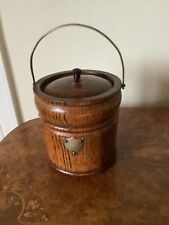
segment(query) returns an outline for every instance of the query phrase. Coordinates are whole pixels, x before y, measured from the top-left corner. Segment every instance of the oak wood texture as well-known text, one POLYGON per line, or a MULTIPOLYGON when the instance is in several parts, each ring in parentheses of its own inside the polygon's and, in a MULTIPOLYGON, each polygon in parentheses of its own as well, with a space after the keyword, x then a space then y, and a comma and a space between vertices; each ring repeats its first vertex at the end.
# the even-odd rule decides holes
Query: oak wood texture
POLYGON ((113 75, 105 72, 76 69, 79 75, 78 79, 74 79, 74 70, 72 71, 62 72, 48 76, 39 81, 36 82, 34 87, 35 101, 41 119, 43 124, 43 131, 46 144, 50 160, 52 165, 55 169, 68 174, 79 176, 90 175, 101 171, 110 166, 115 162, 116 150, 116 133, 118 122, 118 117, 119 107, 121 100, 121 83, 120 79, 113 75), (78 140, 83 139, 83 145, 81 151, 76 154, 74 154, 65 147, 64 140, 72 137, 78 140))
POLYGON ((42 125, 39 119, 32 120, 20 126, 10 133, 0 144, 0 225, 18 225, 22 224, 29 225, 85 225, 87 224, 94 225, 169 225, 169 109, 139 109, 120 109, 120 116, 118 132, 117 153, 116 165, 101 173, 95 175, 84 177, 73 177, 56 172, 49 166, 47 153, 44 141, 42 137, 42 125))

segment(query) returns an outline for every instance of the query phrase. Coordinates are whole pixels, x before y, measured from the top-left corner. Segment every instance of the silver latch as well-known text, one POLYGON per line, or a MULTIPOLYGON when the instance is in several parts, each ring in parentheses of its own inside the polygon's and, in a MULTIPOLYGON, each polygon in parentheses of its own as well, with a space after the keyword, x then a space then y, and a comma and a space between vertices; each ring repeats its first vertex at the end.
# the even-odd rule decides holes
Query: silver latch
POLYGON ((84 143, 84 139, 82 138, 76 139, 78 138, 71 137, 69 138, 64 138, 63 142, 64 141, 65 148, 74 155, 78 154, 82 148, 82 147, 84 143))

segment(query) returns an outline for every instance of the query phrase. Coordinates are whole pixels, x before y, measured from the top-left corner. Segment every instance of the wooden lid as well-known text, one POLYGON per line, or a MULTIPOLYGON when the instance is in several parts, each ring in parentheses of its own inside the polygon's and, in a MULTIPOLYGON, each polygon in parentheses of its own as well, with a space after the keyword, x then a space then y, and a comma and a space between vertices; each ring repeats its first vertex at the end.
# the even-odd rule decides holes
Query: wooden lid
POLYGON ((35 93, 40 96, 46 97, 46 98, 58 101, 81 101, 99 100, 100 98, 109 96, 115 92, 119 91, 121 88, 121 82, 119 78, 112 74, 106 72, 91 70, 86 70, 74 69, 74 70, 62 72, 50 75, 47 76, 39 80, 35 83, 34 90, 35 93))
POLYGON ((73 74, 69 76, 59 78, 49 83, 45 86, 44 91, 47 94, 61 98, 79 98, 90 97, 98 95, 103 93, 111 89, 113 85, 110 81, 102 77, 101 77, 94 75, 90 75, 82 73, 82 71, 78 69, 74 69, 72 72, 73 74))

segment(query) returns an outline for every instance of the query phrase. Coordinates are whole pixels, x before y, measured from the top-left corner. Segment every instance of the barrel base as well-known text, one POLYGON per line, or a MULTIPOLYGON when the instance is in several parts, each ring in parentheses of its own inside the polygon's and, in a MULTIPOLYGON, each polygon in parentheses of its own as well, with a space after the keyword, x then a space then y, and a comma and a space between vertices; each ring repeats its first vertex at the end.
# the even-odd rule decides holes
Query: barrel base
POLYGON ((104 171, 105 170, 109 168, 115 164, 116 158, 116 156, 113 161, 109 164, 108 164, 104 167, 102 167, 98 169, 86 172, 82 172, 72 171, 64 170, 60 168, 58 168, 55 164, 50 161, 49 162, 51 167, 55 170, 67 175, 76 176, 87 176, 97 174, 104 171))

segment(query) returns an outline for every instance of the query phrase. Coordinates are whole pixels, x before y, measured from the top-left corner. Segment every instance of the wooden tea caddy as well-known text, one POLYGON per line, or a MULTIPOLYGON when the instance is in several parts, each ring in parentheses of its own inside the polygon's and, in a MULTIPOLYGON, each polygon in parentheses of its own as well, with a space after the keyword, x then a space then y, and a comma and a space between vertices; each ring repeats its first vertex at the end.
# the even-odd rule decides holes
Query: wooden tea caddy
POLYGON ((121 100, 121 88, 125 88, 124 79, 124 65, 121 53, 115 44, 109 37, 99 30, 90 26, 82 24, 70 23, 72 24, 65 24, 55 27, 40 38, 36 44, 31 54, 30 63, 33 82, 33 89, 35 98, 35 102, 43 125, 43 131, 51 166, 61 172, 72 175, 80 176, 94 174, 99 172, 109 167, 115 162, 116 154, 116 137, 118 121, 119 107, 121 100), (122 65, 122 81, 116 76, 110 73, 96 70, 85 70, 75 69, 68 71, 55 73, 44 77, 36 82, 33 69, 33 58, 35 50, 41 41, 48 35, 56 30, 70 26, 78 26, 90 29, 100 34, 108 40, 115 48, 119 54, 122 65))

